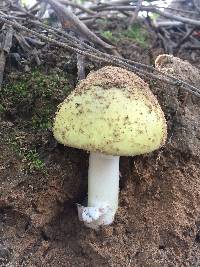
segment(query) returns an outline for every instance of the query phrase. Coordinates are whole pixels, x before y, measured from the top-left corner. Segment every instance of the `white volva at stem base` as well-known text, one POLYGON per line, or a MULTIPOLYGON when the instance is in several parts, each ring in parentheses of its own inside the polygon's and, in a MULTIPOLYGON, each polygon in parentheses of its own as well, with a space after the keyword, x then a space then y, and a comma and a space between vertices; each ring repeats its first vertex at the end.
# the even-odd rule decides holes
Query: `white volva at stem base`
POLYGON ((92 228, 97 229, 101 225, 108 225, 112 223, 114 219, 115 214, 118 207, 119 183, 119 156, 114 156, 106 155, 99 153, 91 153, 89 160, 88 183, 88 207, 85 207, 78 205, 78 211, 80 220, 84 221, 85 225, 92 228))

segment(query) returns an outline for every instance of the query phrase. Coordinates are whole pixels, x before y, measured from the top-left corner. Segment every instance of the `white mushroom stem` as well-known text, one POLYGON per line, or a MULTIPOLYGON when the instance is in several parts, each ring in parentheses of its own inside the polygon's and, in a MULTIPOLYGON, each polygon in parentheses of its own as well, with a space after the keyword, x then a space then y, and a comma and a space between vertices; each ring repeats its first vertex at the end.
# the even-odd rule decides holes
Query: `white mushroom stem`
POLYGON ((88 183, 88 207, 84 207, 78 206, 79 212, 79 218, 89 227, 97 229, 101 225, 108 225, 112 223, 114 219, 115 214, 118 207, 119 183, 119 156, 106 155, 99 153, 91 153, 89 160, 88 183))
POLYGON ((113 222, 114 216, 118 207, 119 183, 119 156, 114 156, 106 155, 98 153, 91 153, 89 159, 88 182, 88 206, 93 207, 104 208, 108 206, 109 210, 104 216, 105 224, 110 224, 113 222))

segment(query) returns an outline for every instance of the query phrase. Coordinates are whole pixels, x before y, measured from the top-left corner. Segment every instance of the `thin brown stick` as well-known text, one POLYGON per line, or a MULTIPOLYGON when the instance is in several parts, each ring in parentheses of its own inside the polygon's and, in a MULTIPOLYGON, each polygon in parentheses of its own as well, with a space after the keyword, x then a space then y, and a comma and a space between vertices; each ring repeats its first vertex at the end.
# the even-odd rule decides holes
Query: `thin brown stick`
POLYGON ((25 53, 30 54, 32 49, 31 47, 27 42, 24 37, 21 33, 17 33, 17 31, 14 35, 14 36, 23 50, 24 50, 25 53))
POLYGON ((135 10, 129 21, 129 27, 131 27, 134 22, 135 21, 137 17, 139 12, 142 5, 143 0, 138 0, 138 2, 135 10))
POLYGON ((24 37, 21 33, 15 33, 14 35, 17 40, 19 44, 26 54, 31 55, 33 56, 38 66, 42 63, 41 62, 39 58, 37 49, 36 48, 32 48, 28 43, 24 37))
POLYGON ((152 73, 142 70, 135 66, 125 62, 120 58, 114 57, 111 59, 102 56, 96 55, 90 52, 73 47, 66 43, 63 43, 39 33, 33 30, 31 30, 20 24, 16 22, 10 21, 0 16, 0 20, 13 26, 13 27, 30 33, 45 41, 50 42, 56 45, 75 52, 85 56, 89 57, 98 62, 103 62, 111 64, 125 68, 136 73, 142 77, 142 78, 149 79, 154 79, 161 80, 167 83, 172 85, 177 86, 199 97, 200 97, 200 89, 196 88, 196 87, 191 85, 184 81, 176 78, 170 75, 162 74, 164 73, 154 70, 160 75, 156 75, 152 73))
MULTIPOLYGON (((38 21, 35 21, 31 20, 30 22, 39 26, 44 29, 45 29, 52 34, 62 40, 70 44, 71 46, 76 47, 83 50, 86 49, 90 51, 91 53, 95 53, 100 55, 110 60, 112 60, 114 57, 117 61, 119 58, 119 57, 105 53, 95 48, 84 42, 80 39, 76 38, 76 37, 69 34, 60 29, 55 28, 42 23, 38 21)), ((136 67, 143 68, 147 69, 151 71, 155 71, 154 70, 151 66, 144 64, 131 60, 126 59, 124 58, 120 58, 120 60, 126 63, 134 64, 136 67)))
POLYGON ((69 5, 82 11, 85 13, 87 13, 91 15, 95 15, 96 13, 96 12, 79 4, 78 3, 74 3, 70 1, 66 0, 59 0, 60 3, 65 5, 69 5))
POLYGON ((8 54, 10 51, 12 45, 12 41, 14 30, 13 32, 13 27, 12 27, 8 25, 6 25, 7 30, 3 46, 3 50, 8 54))
POLYGON ((0 90, 2 85, 3 79, 5 66, 6 60, 6 56, 4 51, 2 50, 1 49, 0 56, 0 90))
POLYGON ((85 56, 78 54, 77 55, 77 71, 78 69, 77 74, 77 80, 79 81, 85 79, 85 56))
MULTIPOLYGON (((164 17, 178 21, 196 26, 200 26, 200 21, 182 16, 177 15, 164 11, 162 11, 158 8, 154 6, 141 6, 140 9, 142 11, 153 12, 158 14, 164 17)), ((103 7, 99 6, 99 7, 93 9, 93 10, 100 11, 133 11, 138 7, 134 6, 119 6, 115 5, 117 6, 109 6, 103 7)))
POLYGON ((114 47, 108 44, 102 40, 91 31, 89 29, 81 20, 68 9, 63 5, 62 5, 54 0, 44 0, 48 3, 49 3, 56 12, 58 17, 62 24, 63 29, 68 29, 73 30, 77 33, 81 35, 80 36, 100 45, 108 49, 113 49, 114 47))
POLYGON ((199 0, 193 0, 193 3, 195 7, 198 11, 199 14, 200 12, 200 4, 199 0))
POLYGON ((45 13, 47 8, 47 3, 44 2, 40 4, 40 8, 38 12, 37 11, 37 15, 38 19, 41 19, 45 13))
POLYGON ((10 49, 12 45, 12 40, 14 31, 12 26, 8 25, 5 24, 5 28, 7 31, 5 36, 3 40, 2 39, 2 43, 0 51, 0 88, 1 88, 3 81, 4 72, 6 61, 6 56, 10 51, 10 49))
POLYGON ((165 28, 171 27, 169 28, 176 27, 184 25, 183 23, 179 21, 174 21, 164 20, 162 21, 154 21, 153 24, 156 28, 160 28, 167 27, 165 28))
MULTIPOLYGON (((101 56, 106 58, 112 62, 113 59, 119 60, 126 63, 133 65, 138 68, 141 68, 146 69, 151 72, 159 72, 151 66, 138 62, 131 60, 119 57, 114 56, 103 52, 97 49, 82 41, 82 40, 75 37, 60 29, 58 29, 42 23, 40 21, 30 20, 30 22, 44 29, 45 29, 52 34, 70 45, 70 46, 75 47, 81 50, 84 50, 90 53, 95 53, 100 55, 101 56)), ((6 16, 6 14, 2 13, 4 14, 3 18, 8 19, 10 19, 10 16, 6 16)))
POLYGON ((179 42, 176 47, 175 52, 177 54, 182 44, 186 42, 185 41, 189 40, 188 39, 192 34, 196 28, 197 27, 192 27, 190 30, 189 28, 185 35, 179 42))
POLYGON ((179 8, 175 8, 170 6, 166 7, 159 5, 160 6, 155 5, 156 8, 162 8, 168 10, 175 11, 179 13, 183 13, 193 15, 197 15, 199 14, 195 11, 188 10, 184 10, 179 8))

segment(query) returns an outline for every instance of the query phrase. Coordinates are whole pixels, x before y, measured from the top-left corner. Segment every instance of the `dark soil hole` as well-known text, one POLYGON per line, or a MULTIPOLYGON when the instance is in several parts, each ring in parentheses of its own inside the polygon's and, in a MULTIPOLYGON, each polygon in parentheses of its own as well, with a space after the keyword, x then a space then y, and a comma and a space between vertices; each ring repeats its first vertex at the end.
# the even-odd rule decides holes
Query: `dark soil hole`
POLYGON ((44 238, 42 239, 46 241, 50 240, 50 239, 46 233, 42 230, 41 233, 41 237, 44 238))
POLYGON ((198 243, 200 243, 200 232, 198 232, 196 236, 195 241, 198 243))

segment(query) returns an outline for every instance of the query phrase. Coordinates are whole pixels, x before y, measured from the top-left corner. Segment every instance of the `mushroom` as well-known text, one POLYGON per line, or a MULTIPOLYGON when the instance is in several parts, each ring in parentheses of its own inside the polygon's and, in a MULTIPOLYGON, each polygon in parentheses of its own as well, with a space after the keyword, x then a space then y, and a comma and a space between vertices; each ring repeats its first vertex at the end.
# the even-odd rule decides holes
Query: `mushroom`
POLYGON ((65 145, 85 150, 90 152, 89 160, 88 181, 88 199, 87 208, 78 204, 78 211, 80 220, 84 221, 85 225, 91 228, 97 229, 102 225, 108 225, 112 223, 118 207, 119 183, 119 156, 132 156, 139 155, 151 152, 159 148, 165 143, 167 132, 165 117, 157 100, 150 90, 148 86, 143 80, 133 73, 118 67, 108 66, 89 74, 86 79, 82 81, 60 106, 55 118, 53 130, 55 139, 65 145))

